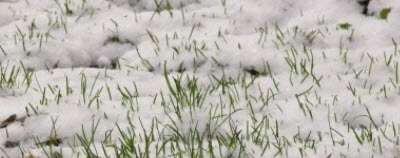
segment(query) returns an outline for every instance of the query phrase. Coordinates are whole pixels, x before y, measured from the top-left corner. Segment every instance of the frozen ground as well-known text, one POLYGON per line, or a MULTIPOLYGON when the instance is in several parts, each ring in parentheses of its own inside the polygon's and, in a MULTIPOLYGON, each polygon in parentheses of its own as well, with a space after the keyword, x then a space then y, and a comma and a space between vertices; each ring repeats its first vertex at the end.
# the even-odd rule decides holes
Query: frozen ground
POLYGON ((400 0, 373 0, 363 5, 354 0, 89 0, 0 0, 0 157, 10 158, 23 157, 31 158, 46 157, 215 157, 342 157, 352 158, 363 157, 400 157, 400 85, 399 80, 400 0))

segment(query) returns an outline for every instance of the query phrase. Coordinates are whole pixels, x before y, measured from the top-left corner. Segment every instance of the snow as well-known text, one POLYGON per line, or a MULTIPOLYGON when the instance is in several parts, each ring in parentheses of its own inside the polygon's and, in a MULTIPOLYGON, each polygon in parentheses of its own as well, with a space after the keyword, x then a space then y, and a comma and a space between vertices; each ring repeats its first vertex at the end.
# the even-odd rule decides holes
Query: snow
POLYGON ((0 0, 0 157, 49 157, 60 154, 66 157, 85 157, 92 154, 102 157, 114 157, 126 150, 129 154, 120 157, 190 157, 194 155, 201 157, 400 157, 400 123, 399 116, 400 90, 398 73, 400 32, 400 0, 371 0, 367 6, 368 14, 362 14, 364 7, 356 0, 170 0, 0 0), (128 139, 141 154, 122 148, 128 139), (7 125, 4 121, 14 113, 18 118, 7 125), (381 17, 384 9, 389 10, 387 17, 381 17), (90 149, 84 143, 83 138, 88 138, 90 149), (125 137, 131 134, 135 136, 133 140, 125 137), (11 142, 17 142, 17 146, 10 147, 11 142))

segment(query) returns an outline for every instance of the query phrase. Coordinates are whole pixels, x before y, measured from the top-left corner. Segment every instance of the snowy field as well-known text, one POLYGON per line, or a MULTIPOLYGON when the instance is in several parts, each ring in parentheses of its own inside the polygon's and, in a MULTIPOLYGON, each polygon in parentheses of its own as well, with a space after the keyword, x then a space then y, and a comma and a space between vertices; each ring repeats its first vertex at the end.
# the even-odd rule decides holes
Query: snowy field
POLYGON ((151 158, 173 157, 182 158, 259 158, 263 157, 304 158, 387 158, 400 157, 400 80, 399 76, 400 48, 400 0, 372 0, 368 3, 355 0, 0 0, 0 158, 120 157, 151 158))

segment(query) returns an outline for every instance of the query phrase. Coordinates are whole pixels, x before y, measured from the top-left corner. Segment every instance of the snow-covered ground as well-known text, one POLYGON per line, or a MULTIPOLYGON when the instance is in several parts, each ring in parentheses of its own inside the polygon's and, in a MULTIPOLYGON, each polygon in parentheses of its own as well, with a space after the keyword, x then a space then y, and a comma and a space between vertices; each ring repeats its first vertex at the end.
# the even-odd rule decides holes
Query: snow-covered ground
POLYGON ((0 0, 0 157, 10 158, 67 157, 224 157, 342 157, 352 158, 365 157, 400 157, 400 82, 399 73, 400 51, 400 0, 372 0, 368 3, 355 0, 0 0))

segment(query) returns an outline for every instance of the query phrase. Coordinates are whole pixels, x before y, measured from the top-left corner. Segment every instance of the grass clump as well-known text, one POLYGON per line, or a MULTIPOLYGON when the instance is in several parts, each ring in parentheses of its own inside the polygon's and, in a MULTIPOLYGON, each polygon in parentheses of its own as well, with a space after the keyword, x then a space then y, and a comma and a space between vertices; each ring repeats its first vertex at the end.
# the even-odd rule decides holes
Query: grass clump
POLYGON ((381 10, 379 15, 381 19, 382 19, 386 20, 388 16, 391 11, 391 8, 385 8, 381 10))
POLYGON ((342 29, 348 30, 352 25, 346 22, 347 23, 343 23, 339 24, 339 27, 342 29))

